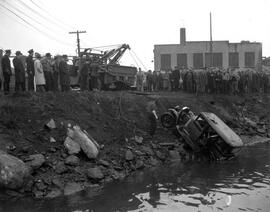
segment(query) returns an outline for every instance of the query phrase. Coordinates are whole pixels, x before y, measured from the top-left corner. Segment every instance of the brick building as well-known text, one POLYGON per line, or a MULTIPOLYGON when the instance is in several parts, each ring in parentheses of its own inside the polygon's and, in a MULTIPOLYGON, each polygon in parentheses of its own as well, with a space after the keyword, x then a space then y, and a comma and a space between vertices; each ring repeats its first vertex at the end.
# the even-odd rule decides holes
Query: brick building
POLYGON ((212 62, 212 67, 229 68, 231 67, 236 68, 261 68, 262 52, 262 43, 256 42, 243 41, 239 43, 231 43, 228 41, 212 41, 212 54, 210 53, 211 45, 211 41, 186 41, 186 35, 185 28, 180 28, 180 44, 163 44, 154 46, 154 67, 156 71, 165 70, 170 70, 176 67, 199 68, 210 67, 212 62))

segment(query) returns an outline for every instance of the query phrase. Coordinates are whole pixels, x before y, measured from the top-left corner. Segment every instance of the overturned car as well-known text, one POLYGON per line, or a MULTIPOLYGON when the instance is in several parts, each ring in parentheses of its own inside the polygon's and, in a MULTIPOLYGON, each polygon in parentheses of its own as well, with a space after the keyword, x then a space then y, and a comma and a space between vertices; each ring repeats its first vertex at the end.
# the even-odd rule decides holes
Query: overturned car
POLYGON ((201 153, 205 156, 211 160, 220 160, 229 159, 235 156, 240 150, 243 145, 241 138, 218 117, 214 114, 209 112, 202 112, 198 115, 196 115, 187 107, 182 108, 182 109, 178 106, 170 109, 160 117, 161 122, 162 126, 173 131, 174 134, 183 139, 186 149, 196 153, 201 153))

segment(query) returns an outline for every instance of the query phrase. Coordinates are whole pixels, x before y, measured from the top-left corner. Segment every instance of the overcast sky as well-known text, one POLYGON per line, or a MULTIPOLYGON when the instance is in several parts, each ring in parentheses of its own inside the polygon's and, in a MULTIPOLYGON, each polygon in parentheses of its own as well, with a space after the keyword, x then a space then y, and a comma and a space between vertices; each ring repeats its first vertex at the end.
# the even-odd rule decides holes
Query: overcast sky
POLYGON ((228 40, 232 42, 239 42, 243 40, 263 42, 263 56, 270 56, 270 0, 264 0, 170 0, 57 0, 0 0, 0 47, 4 49, 20 50, 25 54, 31 48, 43 54, 47 52, 63 54, 76 55, 76 36, 67 33, 76 30, 86 30, 87 34, 81 34, 81 47, 95 47, 127 43, 140 59, 135 62, 128 51, 122 59, 122 64, 140 66, 147 69, 153 69, 153 52, 154 44, 178 44, 180 40, 179 29, 185 26, 187 41, 209 40, 209 13, 212 12, 213 32, 213 40, 228 40), (25 22, 18 17, 24 18, 25 22))

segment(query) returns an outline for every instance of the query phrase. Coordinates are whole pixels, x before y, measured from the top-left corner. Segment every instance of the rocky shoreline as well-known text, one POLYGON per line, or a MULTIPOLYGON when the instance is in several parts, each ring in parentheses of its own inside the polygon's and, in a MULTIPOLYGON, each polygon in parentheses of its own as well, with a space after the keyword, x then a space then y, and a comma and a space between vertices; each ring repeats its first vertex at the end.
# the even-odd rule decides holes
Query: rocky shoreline
POLYGON ((122 179, 136 171, 168 163, 177 160, 184 161, 201 159, 185 151, 182 144, 169 132, 159 126, 155 135, 151 137, 148 133, 147 107, 149 103, 161 98, 165 98, 156 103, 157 110, 160 114, 170 106, 176 104, 182 98, 181 105, 188 105, 196 110, 206 110, 214 112, 229 124, 238 134, 243 135, 246 143, 255 144, 249 139, 257 135, 256 142, 268 136, 268 121, 267 111, 267 99, 261 100, 261 107, 266 109, 255 116, 251 109, 253 99, 247 100, 238 98, 231 101, 229 96, 215 99, 215 104, 210 98, 204 102, 193 99, 193 95, 164 94, 158 95, 144 96, 126 93, 111 93, 72 93, 70 94, 60 94, 30 95, 19 97, 8 97, 0 104, 0 110, 2 117, 0 124, 0 161, 1 177, 0 184, 6 188, 0 194, 1 200, 29 195, 35 198, 53 198, 63 195, 69 195, 87 188, 98 187, 112 181, 122 179), (74 151, 67 146, 68 130, 76 124, 80 125, 87 135, 98 143, 99 156, 91 158, 85 151, 74 151), (119 113, 120 103, 123 109, 119 113), (53 119, 53 127, 49 124, 53 119), (6 171, 5 167, 12 167, 6 171), (243 112, 248 115, 242 116, 243 112))

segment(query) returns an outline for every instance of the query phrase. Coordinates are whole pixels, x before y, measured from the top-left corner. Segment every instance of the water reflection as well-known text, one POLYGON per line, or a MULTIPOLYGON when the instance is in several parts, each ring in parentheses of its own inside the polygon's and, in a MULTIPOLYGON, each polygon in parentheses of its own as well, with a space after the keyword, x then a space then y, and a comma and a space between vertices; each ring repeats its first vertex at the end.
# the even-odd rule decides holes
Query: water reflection
POLYGON ((270 146, 266 144, 255 147, 249 147, 243 150, 239 158, 230 161, 215 163, 203 163, 193 162, 173 164, 163 167, 144 171, 137 173, 123 181, 110 184, 98 191, 91 189, 69 197, 58 198, 54 200, 38 201, 38 202, 30 200, 17 201, 13 204, 5 205, 1 204, 3 211, 270 211, 270 154, 270 146))

